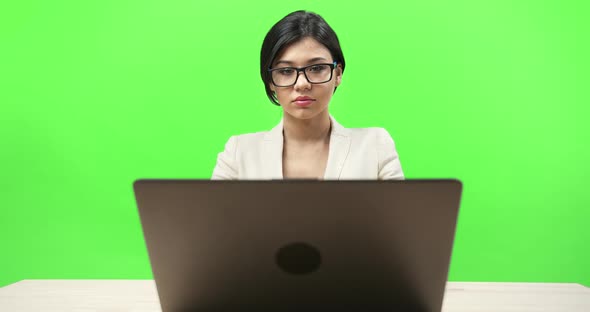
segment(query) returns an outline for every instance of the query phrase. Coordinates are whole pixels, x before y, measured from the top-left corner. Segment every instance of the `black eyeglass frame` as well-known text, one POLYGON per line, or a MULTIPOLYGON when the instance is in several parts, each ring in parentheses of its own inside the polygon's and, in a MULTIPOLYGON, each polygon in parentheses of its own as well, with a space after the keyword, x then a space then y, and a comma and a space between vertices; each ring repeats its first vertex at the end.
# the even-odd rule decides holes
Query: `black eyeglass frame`
POLYGON ((326 83, 332 80, 333 76, 333 72, 336 67, 338 63, 335 61, 332 63, 319 63, 306 66, 302 67, 291 67, 269 68, 268 70, 272 84, 277 87, 290 87, 296 84, 300 75, 298 74, 303 71, 306 80, 311 84, 321 84, 326 83), (326 81, 320 82, 311 82, 307 76, 306 69, 315 66, 319 65, 325 65, 330 66, 331 70, 330 71, 330 77, 326 81), (272 75, 273 71, 284 70, 287 69, 291 69, 296 71, 296 78, 293 84, 287 85, 279 85, 275 83, 272 75))

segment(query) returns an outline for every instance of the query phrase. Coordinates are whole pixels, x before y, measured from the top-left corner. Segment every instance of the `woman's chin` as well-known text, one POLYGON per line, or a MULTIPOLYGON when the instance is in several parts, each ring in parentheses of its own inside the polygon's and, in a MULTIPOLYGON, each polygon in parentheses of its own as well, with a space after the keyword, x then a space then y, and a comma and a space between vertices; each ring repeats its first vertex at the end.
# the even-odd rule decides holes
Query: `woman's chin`
POLYGON ((293 109, 289 110, 284 111, 293 118, 305 120, 314 118, 318 115, 318 111, 311 109, 293 109))
POLYGON ((320 115, 324 112, 326 111, 327 113, 327 107, 324 109, 318 109, 318 107, 310 106, 312 107, 307 107, 303 108, 294 106, 296 107, 289 107, 289 109, 284 109, 284 112, 294 118, 299 119, 311 119, 316 117, 320 115))

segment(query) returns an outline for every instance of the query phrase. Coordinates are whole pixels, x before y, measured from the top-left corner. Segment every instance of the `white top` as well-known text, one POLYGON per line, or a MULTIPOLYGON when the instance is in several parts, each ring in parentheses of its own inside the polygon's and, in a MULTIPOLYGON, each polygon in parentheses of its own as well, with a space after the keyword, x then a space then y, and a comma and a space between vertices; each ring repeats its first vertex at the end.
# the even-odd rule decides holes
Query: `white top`
MULTIPOLYGON (((332 126, 331 129, 328 159, 324 177, 325 180, 369 180, 386 179, 403 180, 404 176, 394 142, 387 130, 380 128, 345 128, 338 123, 330 116, 332 126)), ((283 155, 283 120, 270 131, 245 134, 230 137, 223 152, 219 153, 212 177, 213 180, 260 180, 283 179, 282 159, 283 155)))

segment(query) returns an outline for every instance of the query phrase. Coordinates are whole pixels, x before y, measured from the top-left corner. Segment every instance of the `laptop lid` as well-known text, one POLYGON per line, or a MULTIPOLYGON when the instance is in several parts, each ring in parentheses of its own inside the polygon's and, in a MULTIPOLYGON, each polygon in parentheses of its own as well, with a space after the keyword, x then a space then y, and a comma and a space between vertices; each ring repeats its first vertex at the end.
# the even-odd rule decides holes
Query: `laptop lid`
POLYGON ((440 311, 447 279, 462 187, 458 180, 346 181, 228 181, 193 180, 138 180, 133 184, 145 239, 154 277, 163 311, 235 311, 242 310, 273 311, 299 311, 313 309, 340 309, 350 311, 440 311))

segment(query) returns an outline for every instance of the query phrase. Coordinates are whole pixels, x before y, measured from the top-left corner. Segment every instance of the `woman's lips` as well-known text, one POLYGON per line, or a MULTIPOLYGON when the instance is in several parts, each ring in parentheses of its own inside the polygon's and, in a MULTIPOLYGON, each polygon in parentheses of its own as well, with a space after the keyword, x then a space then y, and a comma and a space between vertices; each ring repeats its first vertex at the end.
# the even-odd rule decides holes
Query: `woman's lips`
POLYGON ((294 102, 297 106, 302 107, 306 107, 311 105, 315 100, 311 98, 307 97, 297 97, 294 102))

